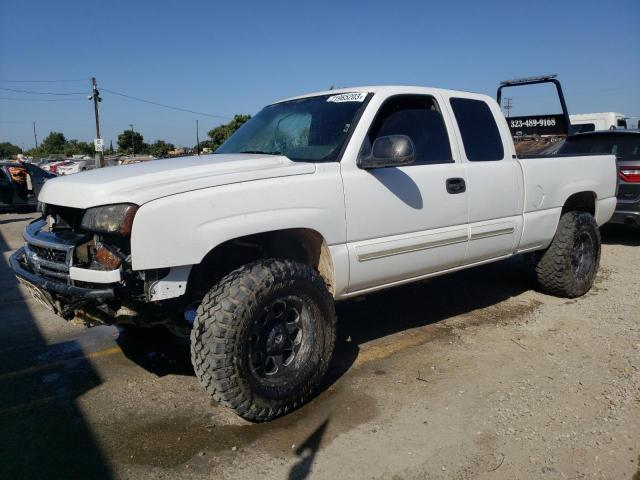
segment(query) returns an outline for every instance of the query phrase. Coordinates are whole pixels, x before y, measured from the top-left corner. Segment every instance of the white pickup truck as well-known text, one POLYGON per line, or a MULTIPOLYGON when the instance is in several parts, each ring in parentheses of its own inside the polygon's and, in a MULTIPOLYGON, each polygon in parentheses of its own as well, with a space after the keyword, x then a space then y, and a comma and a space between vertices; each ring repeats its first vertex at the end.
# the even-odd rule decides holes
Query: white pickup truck
POLYGON ((496 102, 484 95, 430 88, 398 86, 377 86, 327 91, 284 100, 265 107, 212 155, 177 158, 90 171, 48 181, 38 196, 43 217, 29 224, 24 231, 25 245, 11 257, 12 269, 34 296, 65 319, 80 317, 90 324, 166 325, 177 332, 191 332, 192 364, 201 383, 213 398, 248 420, 265 421, 285 413, 305 402, 319 388, 333 352, 336 324, 335 301, 536 250, 538 283, 549 293, 567 297, 581 296, 591 288, 600 260, 599 226, 608 221, 616 207, 616 169, 614 156, 557 156, 517 159, 508 126, 496 102))

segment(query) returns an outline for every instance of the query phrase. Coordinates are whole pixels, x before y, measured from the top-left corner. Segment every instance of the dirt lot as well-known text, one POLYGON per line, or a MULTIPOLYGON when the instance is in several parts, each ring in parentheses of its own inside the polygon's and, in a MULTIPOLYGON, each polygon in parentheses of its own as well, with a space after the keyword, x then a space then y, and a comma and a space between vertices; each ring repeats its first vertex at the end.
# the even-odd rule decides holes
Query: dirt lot
POLYGON ((109 326, 86 330, 52 316, 19 289, 7 266, 9 254, 21 244, 20 231, 32 214, 0 214, 0 248, 4 261, 0 267, 0 478, 192 478, 251 479, 255 478, 488 479, 640 479, 640 232, 619 228, 605 228, 601 270, 595 287, 586 297, 569 301, 537 293, 528 264, 517 259, 416 284, 339 305, 339 347, 327 387, 321 395, 301 410, 268 424, 250 425, 209 401, 190 369, 187 345, 155 330, 143 335, 127 335, 109 326))

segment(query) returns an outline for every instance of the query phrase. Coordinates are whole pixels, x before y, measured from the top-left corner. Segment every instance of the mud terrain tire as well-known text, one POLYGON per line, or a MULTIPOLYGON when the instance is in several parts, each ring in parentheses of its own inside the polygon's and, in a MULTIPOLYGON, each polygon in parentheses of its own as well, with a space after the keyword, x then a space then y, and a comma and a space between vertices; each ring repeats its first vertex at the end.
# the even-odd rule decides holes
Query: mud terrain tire
POLYGON ((197 377, 211 397, 245 419, 258 422, 271 420, 300 406, 314 394, 323 380, 331 358, 335 342, 336 318, 333 299, 320 275, 309 266, 288 260, 268 259, 249 264, 231 272, 207 293, 198 309, 191 335, 191 358, 197 377))
POLYGON ((599 229, 594 218, 591 214, 584 212, 571 211, 565 213, 561 216, 555 236, 551 244, 539 259, 536 268, 537 279, 542 289, 551 294, 562 297, 573 298, 584 295, 591 289, 599 266, 601 247, 601 242, 599 229))

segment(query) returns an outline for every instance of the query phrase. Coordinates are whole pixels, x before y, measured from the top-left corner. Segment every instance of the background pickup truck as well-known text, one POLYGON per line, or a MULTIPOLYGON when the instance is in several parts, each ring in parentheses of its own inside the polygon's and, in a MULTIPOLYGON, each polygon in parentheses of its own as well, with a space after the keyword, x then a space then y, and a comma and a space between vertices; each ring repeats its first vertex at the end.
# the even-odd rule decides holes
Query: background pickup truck
POLYGON ((600 253, 599 226, 609 220, 616 206, 616 168, 614 156, 557 156, 517 159, 506 121, 495 101, 484 95, 429 88, 384 86, 327 91, 281 101, 265 107, 212 155, 171 159, 86 172, 48 181, 39 196, 43 217, 27 226, 24 233, 26 244, 10 259, 16 274, 41 302, 65 318, 80 317, 86 321, 143 326, 165 324, 177 333, 191 332, 192 361, 198 378, 211 396, 248 420, 266 421, 298 407, 319 388, 333 352, 336 319, 333 301, 537 250, 536 271, 542 289, 567 298, 582 295, 590 289, 598 268, 600 253))

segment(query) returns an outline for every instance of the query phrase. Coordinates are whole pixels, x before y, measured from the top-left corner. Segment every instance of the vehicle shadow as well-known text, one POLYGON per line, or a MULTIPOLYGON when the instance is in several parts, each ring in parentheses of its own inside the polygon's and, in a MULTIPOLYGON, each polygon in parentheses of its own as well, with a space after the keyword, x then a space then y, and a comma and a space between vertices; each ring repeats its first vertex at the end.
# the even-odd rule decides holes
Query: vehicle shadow
POLYGON ((507 260, 434 278, 427 281, 414 283, 370 295, 363 299, 337 303, 338 323, 338 336, 334 358, 327 379, 327 387, 339 379, 357 360, 362 345, 370 341, 411 329, 435 324, 452 317, 495 305, 536 287, 535 277, 532 266, 525 257, 517 257, 507 260))
POLYGON ((408 206, 416 210, 421 210, 424 205, 421 191, 413 179, 401 170, 397 168, 384 168, 369 170, 368 172, 397 197, 401 200, 408 206))
MULTIPOLYGON (((365 298, 338 302, 337 307, 338 320, 336 345, 333 357, 322 389, 326 389, 342 377, 356 362, 363 344, 406 330, 431 325, 452 317, 495 305, 536 287, 533 268, 524 256, 515 258, 387 290, 369 295, 365 298)), ((126 357, 148 371, 158 376, 173 375, 195 375, 190 360, 189 339, 176 337, 163 327, 150 328, 120 328, 120 335, 116 341, 126 357)))
POLYGON ((119 327, 119 335, 116 342, 126 357, 149 372, 161 377, 168 375, 176 375, 195 376, 190 359, 190 347, 189 338, 177 337, 164 327, 145 328, 127 327, 119 327))
POLYGON ((640 228, 626 225, 610 224, 606 224, 601 229, 601 235, 602 243, 608 245, 640 246, 640 228))
MULTIPOLYGON (((75 340, 47 344, 18 287, 12 272, 5 261, 0 261, 0 282, 3 286, 0 296, 0 458, 0 478, 13 479, 72 478, 107 479, 113 477, 100 451, 96 440, 77 403, 77 398, 103 382, 75 340)), ((11 249, 0 230, 0 252, 7 252, 11 249)))
POLYGON ((2 225, 12 223, 21 222, 25 221, 32 220, 32 217, 20 217, 18 218, 17 218, 0 219, 0 225, 2 225))
POLYGON ((7 214, 28 213, 32 213, 37 211, 37 205, 30 205, 15 205, 8 207, 0 207, 0 214, 7 214))

